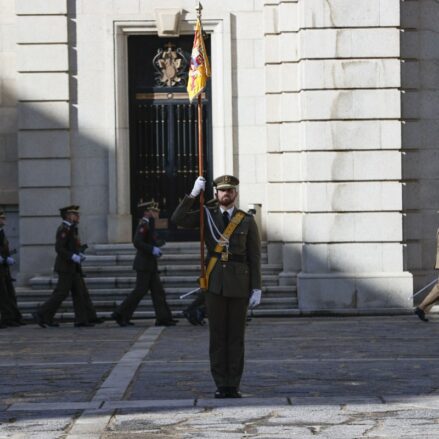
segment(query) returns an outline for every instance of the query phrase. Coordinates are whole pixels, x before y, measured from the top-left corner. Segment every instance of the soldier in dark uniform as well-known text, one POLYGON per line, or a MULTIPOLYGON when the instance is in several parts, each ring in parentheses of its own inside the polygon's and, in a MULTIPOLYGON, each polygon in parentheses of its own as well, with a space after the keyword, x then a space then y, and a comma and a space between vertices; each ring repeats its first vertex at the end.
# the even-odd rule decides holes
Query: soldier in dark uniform
POLYGON ((63 220, 62 224, 57 228, 55 249, 57 254, 54 269, 58 274, 58 281, 55 289, 47 301, 40 306, 33 316, 38 325, 44 328, 47 326, 56 327, 60 325, 53 320, 54 316, 61 304, 67 297, 71 290, 75 317, 75 327, 94 326, 93 320, 97 319, 96 313, 89 297, 85 286, 81 264, 85 258, 79 238, 77 227, 80 217, 79 210, 79 206, 73 205, 60 209, 60 213, 63 220))
POLYGON ((22 319, 22 315, 18 309, 15 291, 13 284, 13 279, 10 272, 10 266, 14 264, 15 261, 11 254, 8 241, 5 235, 4 228, 6 221, 6 216, 3 210, 0 210, 0 316, 0 328, 4 328, 8 326, 19 326, 25 324, 22 319))
MULTIPOLYGON (((261 273, 260 260, 261 254, 259 233, 253 216, 238 209, 235 206, 239 181, 236 177, 225 175, 214 180, 219 207, 209 207, 211 222, 206 214, 205 228, 206 244, 208 251, 208 261, 212 258, 216 261, 209 275, 206 294, 206 300, 209 324, 210 340, 209 352, 212 375, 217 387, 215 398, 241 398, 239 387, 244 365, 244 342, 247 308, 257 306, 261 299, 261 273), (228 223, 238 224, 228 240, 224 240, 228 223), (221 253, 217 251, 218 240, 222 248, 221 253), (215 229, 224 236, 215 235, 215 229)), ((199 212, 192 209, 196 198, 205 187, 205 179, 199 176, 190 195, 184 198, 173 214, 172 220, 181 227, 199 228, 199 212)))
POLYGON ((134 245, 137 251, 132 268, 136 271, 136 284, 134 289, 117 308, 112 315, 112 316, 120 326, 126 326, 132 324, 130 320, 140 301, 150 289, 153 304, 156 316, 155 326, 173 326, 178 322, 172 318, 172 314, 166 300, 165 292, 160 279, 158 268, 157 259, 162 255, 159 246, 164 244, 158 240, 155 230, 154 221, 159 211, 157 203, 153 202, 140 203, 138 207, 143 215, 137 227, 133 241, 134 245))

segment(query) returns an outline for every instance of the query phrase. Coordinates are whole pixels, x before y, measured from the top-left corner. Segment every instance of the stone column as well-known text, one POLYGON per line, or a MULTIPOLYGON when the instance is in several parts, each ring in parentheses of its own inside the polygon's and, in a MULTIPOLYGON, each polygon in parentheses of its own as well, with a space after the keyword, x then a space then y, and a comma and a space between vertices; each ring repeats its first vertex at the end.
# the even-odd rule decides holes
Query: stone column
POLYGON ((18 114, 19 187, 21 259, 20 277, 23 281, 35 273, 50 272, 53 264, 55 232, 59 219, 58 208, 71 202, 71 172, 69 138, 69 73, 67 0, 36 1, 16 0, 17 26, 17 45, 18 97, 19 101, 18 114))
POLYGON ((410 306, 408 298, 412 292, 412 276, 403 270, 403 253, 401 159, 400 26, 399 0, 368 0, 299 0, 300 15, 299 60, 299 111, 295 115, 302 158, 303 204, 302 223, 303 239, 302 270, 298 277, 299 308, 306 311, 338 309, 377 309, 410 306))

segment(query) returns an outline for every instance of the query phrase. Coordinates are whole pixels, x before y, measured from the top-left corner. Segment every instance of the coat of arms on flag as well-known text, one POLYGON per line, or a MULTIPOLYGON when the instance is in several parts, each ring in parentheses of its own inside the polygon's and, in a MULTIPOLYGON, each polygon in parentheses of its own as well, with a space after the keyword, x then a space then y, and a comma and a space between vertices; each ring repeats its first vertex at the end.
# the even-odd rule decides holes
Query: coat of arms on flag
POLYGON ((189 68, 187 89, 190 102, 201 93, 206 88, 207 78, 211 76, 210 67, 202 33, 202 28, 200 19, 197 19, 195 30, 194 39, 189 68))

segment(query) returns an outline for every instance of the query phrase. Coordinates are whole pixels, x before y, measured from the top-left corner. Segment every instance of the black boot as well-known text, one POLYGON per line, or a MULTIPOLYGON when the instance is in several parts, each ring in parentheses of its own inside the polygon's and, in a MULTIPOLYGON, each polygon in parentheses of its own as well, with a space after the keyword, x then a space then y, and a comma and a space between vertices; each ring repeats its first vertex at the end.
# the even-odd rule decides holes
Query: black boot
POLYGON ((425 315, 425 312, 421 309, 418 307, 417 306, 414 312, 419 318, 420 319, 425 322, 428 322, 428 320, 425 315))

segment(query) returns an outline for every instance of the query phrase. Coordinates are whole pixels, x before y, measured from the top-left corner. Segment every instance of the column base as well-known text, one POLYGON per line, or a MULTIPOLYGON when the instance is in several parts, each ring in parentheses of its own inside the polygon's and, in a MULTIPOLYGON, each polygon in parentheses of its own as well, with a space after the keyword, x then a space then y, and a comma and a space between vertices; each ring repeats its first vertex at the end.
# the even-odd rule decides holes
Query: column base
POLYGON ((412 295, 413 291, 413 277, 409 272, 386 273, 367 273, 299 273, 297 278, 298 292, 298 303, 300 311, 309 312, 314 312, 336 310, 376 310, 385 308, 410 309, 413 305, 412 295))
POLYGON ((108 243, 125 243, 132 242, 132 215, 108 215, 108 243))

